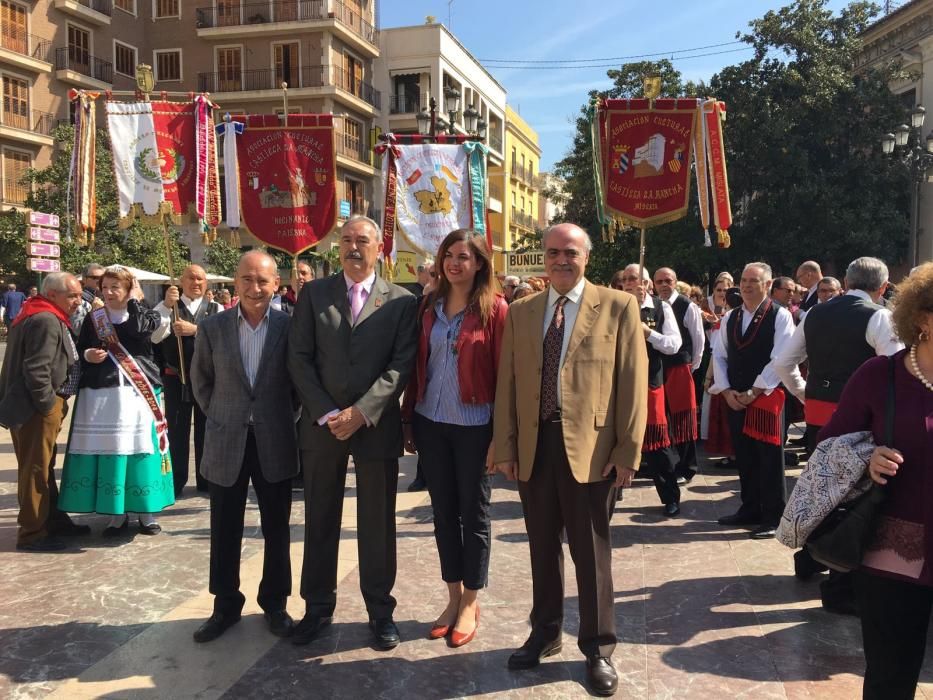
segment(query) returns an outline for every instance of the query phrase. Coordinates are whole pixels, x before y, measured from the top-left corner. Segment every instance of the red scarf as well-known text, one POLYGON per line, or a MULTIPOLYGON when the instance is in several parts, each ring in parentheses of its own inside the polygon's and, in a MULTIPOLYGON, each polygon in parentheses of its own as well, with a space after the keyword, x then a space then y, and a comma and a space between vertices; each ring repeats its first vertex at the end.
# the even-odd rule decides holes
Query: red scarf
POLYGON ((41 295, 37 295, 26 299, 19 313, 12 323, 12 328, 27 318, 42 312, 51 312, 65 324, 69 326, 69 318, 62 309, 47 298, 41 295))

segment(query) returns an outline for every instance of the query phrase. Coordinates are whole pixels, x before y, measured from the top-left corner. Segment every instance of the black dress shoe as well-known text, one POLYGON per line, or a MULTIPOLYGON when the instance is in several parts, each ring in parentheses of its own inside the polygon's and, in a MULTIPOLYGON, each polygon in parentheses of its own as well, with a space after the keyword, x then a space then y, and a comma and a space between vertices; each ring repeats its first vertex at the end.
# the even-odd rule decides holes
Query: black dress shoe
POLYGON ((533 668, 539 665, 541 659, 550 656, 561 653, 562 647, 562 640, 559 636, 556 640, 544 643, 530 636, 523 646, 510 655, 508 662, 508 668, 511 670, 524 670, 533 668))
POLYGON ((203 643, 209 642, 221 636, 228 629, 235 624, 240 621, 241 617, 239 613, 234 614, 215 612, 193 633, 194 642, 203 643))
POLYGON ((291 636, 291 642, 295 645, 305 645, 310 643, 320 634, 323 629, 331 624, 333 619, 331 616, 323 617, 306 614, 302 620, 296 625, 291 636))
POLYGON ((749 536, 753 539, 771 539, 775 537, 776 531, 776 525, 760 525, 751 532, 749 536))
POLYGON ((611 696, 616 692, 618 681, 616 672, 609 659, 605 657, 595 656, 587 657, 586 666, 586 682, 589 689, 595 694, 601 696, 611 696))
POLYGON ((162 530, 161 526, 157 523, 154 522, 147 525, 140 523, 139 528, 140 533, 144 535, 155 535, 160 534, 162 530))
POLYGON ((50 536, 46 536, 32 542, 24 543, 17 543, 16 549, 20 551, 33 552, 39 553, 44 552, 52 552, 64 550, 68 547, 65 543, 50 536))
POLYGON ((77 524, 69 519, 66 520, 50 522, 48 526, 48 531, 50 535, 66 537, 81 536, 91 535, 91 530, 90 526, 77 524))
POLYGON ((760 522, 760 518, 743 514, 740 511, 734 514, 720 517, 717 522, 721 525, 731 526, 734 525, 758 525, 760 522))
POLYGON ((285 638, 289 637, 293 634, 295 627, 295 623, 288 613, 284 610, 270 612, 265 612, 264 617, 269 627, 270 632, 277 637, 285 638))
POLYGON ((664 505, 663 511, 665 516, 669 517, 673 517, 679 515, 680 511, 679 504, 674 503, 670 503, 664 505))
POLYGON ((424 491, 426 488, 426 484, 423 478, 416 478, 411 482, 407 488, 407 492, 413 492, 424 491))
POLYGON ((125 535, 128 530, 128 517, 125 517, 123 523, 118 527, 110 526, 106 527, 102 533, 102 537, 109 538, 119 537, 125 535))
POLYGON ((369 626, 374 636, 375 644, 376 648, 380 650, 389 650, 398 646, 401 641, 399 631, 392 618, 381 618, 370 620, 369 626))

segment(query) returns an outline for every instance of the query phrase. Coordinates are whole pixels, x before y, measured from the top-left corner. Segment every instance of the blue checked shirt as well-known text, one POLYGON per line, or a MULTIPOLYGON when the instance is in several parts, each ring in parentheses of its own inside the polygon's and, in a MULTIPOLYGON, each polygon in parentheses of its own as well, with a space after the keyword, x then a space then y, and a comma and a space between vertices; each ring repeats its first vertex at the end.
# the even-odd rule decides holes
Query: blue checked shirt
POLYGON ((464 318, 465 310, 448 319, 443 311, 443 300, 437 300, 435 307, 436 319, 431 331, 429 354, 426 371, 426 384, 422 400, 416 404, 415 411, 431 421, 463 426, 478 426, 488 424, 492 415, 492 404, 466 404, 461 401, 461 395, 458 371, 458 356, 455 349, 464 318))

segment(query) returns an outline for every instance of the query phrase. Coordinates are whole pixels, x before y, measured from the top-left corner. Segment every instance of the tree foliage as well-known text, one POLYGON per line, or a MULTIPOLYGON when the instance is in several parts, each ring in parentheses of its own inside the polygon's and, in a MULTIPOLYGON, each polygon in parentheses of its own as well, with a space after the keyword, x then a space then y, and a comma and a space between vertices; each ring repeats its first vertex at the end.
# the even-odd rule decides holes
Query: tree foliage
MULTIPOLYGON (((887 86, 899 70, 895 66, 854 74, 852 67, 859 48, 859 36, 878 9, 868 2, 853 2, 836 16, 826 8, 827 0, 800 0, 754 21, 740 38, 756 50, 752 59, 723 69, 705 84, 682 83, 681 75, 668 60, 633 63, 608 72, 614 87, 589 97, 639 97, 644 75, 661 75, 663 96, 715 96, 727 103, 728 115, 725 131, 730 190, 734 216, 731 249, 703 248, 695 190, 685 219, 647 230, 646 265, 651 269, 661 265, 673 266, 683 278, 704 281, 723 268, 738 271, 747 260, 764 259, 778 272, 791 273, 801 260, 813 258, 839 272, 856 255, 877 255, 893 265, 904 259, 908 240, 909 185, 905 167, 880 153, 879 136, 905 120, 905 107, 887 86)), ((638 231, 619 231, 613 244, 604 243, 596 219, 589 126, 584 105, 578 120, 572 149, 555 166, 555 172, 567 181, 568 198, 564 218, 585 227, 595 239, 590 269, 593 279, 606 280, 619 267, 638 259, 638 231)))
POLYGON ((223 239, 219 237, 207 246, 205 258, 206 266, 210 272, 229 277, 234 277, 241 253, 240 249, 233 247, 223 239))
MULTIPOLYGON (((167 252, 162 227, 136 223, 124 230, 118 229, 118 201, 108 134, 102 130, 98 131, 96 157, 97 229, 93 246, 80 245, 75 239, 66 240, 67 233, 76 231, 73 220, 68 213, 68 187, 70 163, 74 137, 74 128, 63 124, 53 133, 56 143, 52 161, 49 166, 40 170, 32 169, 26 172, 25 180, 32 185, 33 192, 27 197, 26 206, 34 210, 57 214, 60 218, 63 237, 61 245, 61 264, 63 270, 78 272, 88 263, 123 264, 165 274, 169 272, 167 252)), ((21 213, 8 212, 0 216, 0 270, 6 275, 13 275, 23 280, 32 279, 32 275, 26 272, 25 220, 21 213)), ((189 250, 180 242, 178 232, 171 226, 169 237, 176 276, 189 258, 189 250)))

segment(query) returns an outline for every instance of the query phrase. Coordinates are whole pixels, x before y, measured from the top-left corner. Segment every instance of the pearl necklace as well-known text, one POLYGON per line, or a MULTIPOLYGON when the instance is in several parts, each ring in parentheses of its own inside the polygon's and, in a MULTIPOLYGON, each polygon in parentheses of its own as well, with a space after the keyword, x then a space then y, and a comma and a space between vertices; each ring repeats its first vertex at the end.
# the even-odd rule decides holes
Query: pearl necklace
POLYGON ((911 347, 909 355, 911 366, 915 375, 918 379, 928 390, 933 391, 933 383, 926 378, 921 371, 917 359, 917 347, 915 343, 911 347))

